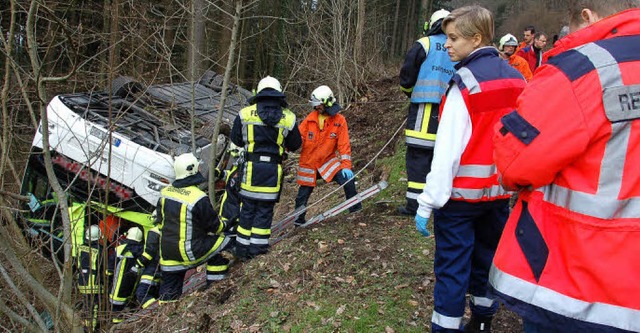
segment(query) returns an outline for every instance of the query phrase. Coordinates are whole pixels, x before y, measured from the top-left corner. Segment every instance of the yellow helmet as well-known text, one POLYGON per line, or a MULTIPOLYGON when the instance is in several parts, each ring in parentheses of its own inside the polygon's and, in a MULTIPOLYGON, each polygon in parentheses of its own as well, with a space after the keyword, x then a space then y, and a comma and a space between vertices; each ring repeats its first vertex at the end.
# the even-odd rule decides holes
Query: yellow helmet
POLYGON ((174 163, 174 169, 177 180, 183 179, 198 173, 199 162, 193 153, 186 153, 176 157, 174 163))
POLYGON ((275 90, 279 92, 282 92, 282 88, 280 83, 276 78, 269 76, 267 76, 259 81, 257 88, 256 93, 260 93, 263 89, 270 88, 275 90))

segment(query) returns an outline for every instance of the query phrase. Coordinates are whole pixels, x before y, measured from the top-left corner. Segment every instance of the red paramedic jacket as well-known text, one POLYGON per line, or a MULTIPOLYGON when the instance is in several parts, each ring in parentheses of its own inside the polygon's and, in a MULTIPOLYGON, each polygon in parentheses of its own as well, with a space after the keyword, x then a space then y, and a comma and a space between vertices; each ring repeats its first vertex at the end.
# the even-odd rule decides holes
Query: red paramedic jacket
POLYGON ((501 238, 490 275, 490 282, 506 304, 529 320, 574 332, 640 332, 640 264, 637 258, 640 250, 640 74, 640 9, 631 9, 606 18, 561 39, 552 50, 545 54, 546 64, 540 67, 518 100, 517 112, 510 113, 497 124, 494 139, 496 164, 504 185, 512 189, 522 189, 501 238))

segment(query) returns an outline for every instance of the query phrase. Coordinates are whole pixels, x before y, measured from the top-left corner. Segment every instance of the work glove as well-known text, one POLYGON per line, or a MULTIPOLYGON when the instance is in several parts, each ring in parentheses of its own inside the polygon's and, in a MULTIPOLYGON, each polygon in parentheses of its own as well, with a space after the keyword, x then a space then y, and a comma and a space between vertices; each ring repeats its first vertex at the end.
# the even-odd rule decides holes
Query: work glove
POLYGON ((349 180, 354 177, 352 176, 354 175, 352 171, 353 170, 347 169, 342 169, 341 171, 341 175, 348 180, 349 180))
POLYGON ((423 217, 419 215, 416 215, 415 218, 416 225, 416 229, 425 237, 430 236, 430 234, 428 230, 427 231, 428 218, 423 217))

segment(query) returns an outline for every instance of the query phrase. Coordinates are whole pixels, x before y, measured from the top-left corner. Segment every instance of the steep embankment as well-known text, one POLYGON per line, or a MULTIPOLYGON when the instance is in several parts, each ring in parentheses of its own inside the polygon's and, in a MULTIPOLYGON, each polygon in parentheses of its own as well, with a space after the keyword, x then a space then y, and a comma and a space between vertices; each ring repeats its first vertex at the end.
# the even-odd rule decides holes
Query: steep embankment
MULTIPOLYGON (((412 218, 393 215, 395 207, 403 203, 406 177, 403 173, 404 165, 402 133, 392 139, 392 135, 405 119, 407 102, 397 87, 397 77, 372 83, 369 93, 344 111, 350 126, 354 171, 362 171, 358 177, 358 189, 362 190, 382 179, 387 179, 391 186, 376 197, 368 200, 361 212, 341 215, 308 228, 293 231, 287 238, 273 247, 270 253, 243 264, 234 264, 230 278, 206 290, 194 293, 174 304, 162 306, 147 316, 119 327, 124 331, 144 328, 150 332, 215 332, 228 331, 269 332, 273 331, 312 332, 324 331, 359 332, 423 332, 428 329, 433 305, 432 290, 435 279, 433 275, 434 238, 423 238, 416 232, 412 218), (368 168, 362 169, 390 139, 391 143, 368 168)), ((298 157, 293 156, 287 162, 290 172, 281 201, 276 208, 276 220, 292 210, 297 187, 292 177, 298 157)), ((519 322, 511 313, 502 310, 495 326, 495 332, 520 332, 519 322)), ((310 209, 309 216, 327 209, 344 198, 340 190, 310 209)), ((336 188, 336 184, 322 184, 312 195, 310 203, 315 202, 336 188)))

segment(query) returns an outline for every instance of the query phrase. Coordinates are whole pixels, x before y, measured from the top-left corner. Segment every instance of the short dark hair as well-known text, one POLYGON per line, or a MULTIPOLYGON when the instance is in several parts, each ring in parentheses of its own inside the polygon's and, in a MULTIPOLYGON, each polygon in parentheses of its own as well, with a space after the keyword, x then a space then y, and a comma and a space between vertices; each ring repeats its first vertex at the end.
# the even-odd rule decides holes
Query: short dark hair
POLYGON ((541 36, 544 36, 548 38, 547 34, 546 34, 543 32, 538 32, 534 34, 534 40, 539 40, 541 36))
POLYGON ((525 31, 529 31, 532 33, 530 34, 535 34, 536 32, 535 27, 532 25, 527 26, 524 30, 525 31))

